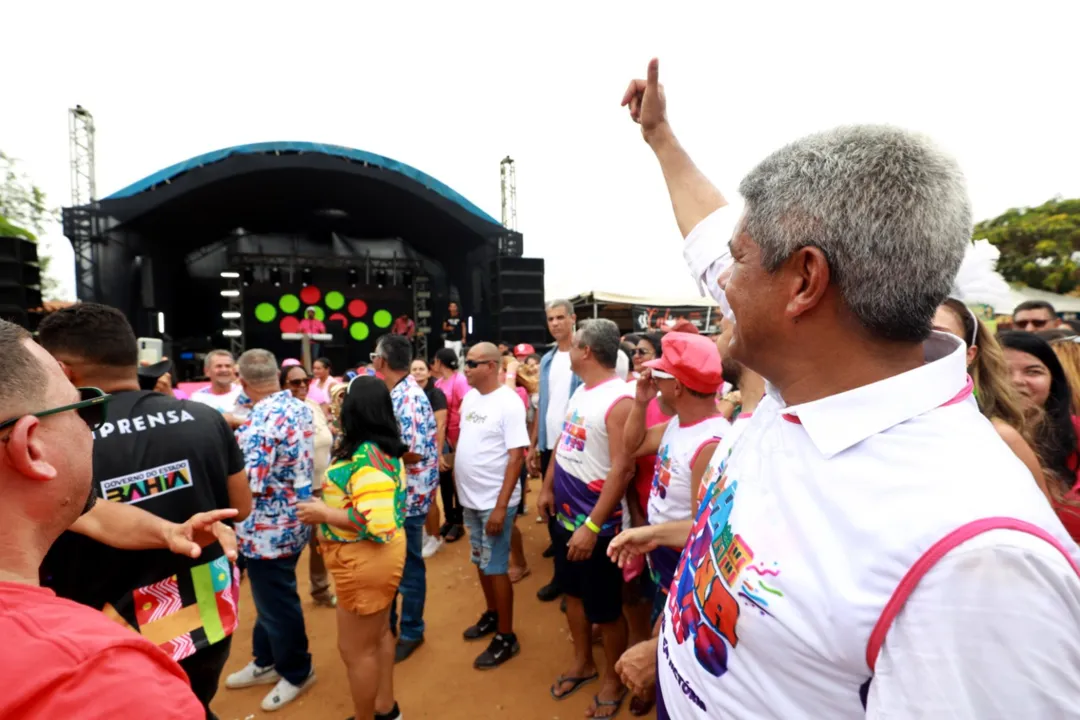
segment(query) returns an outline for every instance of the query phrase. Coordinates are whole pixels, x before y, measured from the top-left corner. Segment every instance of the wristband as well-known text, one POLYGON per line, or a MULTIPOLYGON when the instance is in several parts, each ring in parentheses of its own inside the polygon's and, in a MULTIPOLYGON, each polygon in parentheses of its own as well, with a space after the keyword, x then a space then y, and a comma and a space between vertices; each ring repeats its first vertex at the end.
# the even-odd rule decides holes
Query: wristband
POLYGON ((589 530, 595 534, 599 534, 601 532, 601 528, 594 523, 591 519, 591 517, 586 517, 584 524, 589 530))

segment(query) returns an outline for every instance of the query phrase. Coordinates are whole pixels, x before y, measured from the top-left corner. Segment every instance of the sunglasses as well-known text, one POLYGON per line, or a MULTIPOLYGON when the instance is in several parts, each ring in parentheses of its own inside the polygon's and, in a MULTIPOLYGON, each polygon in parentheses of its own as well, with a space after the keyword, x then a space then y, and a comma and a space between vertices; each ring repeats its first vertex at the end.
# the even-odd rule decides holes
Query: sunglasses
POLYGON ((475 369, 479 366, 489 364, 493 364, 498 361, 489 360, 487 361, 465 360, 465 365, 470 369, 475 369))
POLYGON ((1045 327, 1050 321, 1046 319, 1027 319, 1029 320, 1015 321, 1014 324, 1018 327, 1025 328, 1032 327, 1037 330, 1045 327))
POLYGON ((81 398, 79 402, 24 415, 0 422, 0 431, 12 426, 22 418, 28 416, 41 418, 69 411, 75 411, 91 430, 95 430, 106 421, 106 407, 112 396, 97 388, 89 387, 77 388, 81 398))
POLYGON ((304 386, 308 384, 309 380, 308 378, 297 378, 286 381, 287 386, 295 388, 299 388, 304 386))
POLYGON ((643 349, 639 348, 635 348, 632 353, 636 356, 645 356, 651 353, 650 351, 643 349))

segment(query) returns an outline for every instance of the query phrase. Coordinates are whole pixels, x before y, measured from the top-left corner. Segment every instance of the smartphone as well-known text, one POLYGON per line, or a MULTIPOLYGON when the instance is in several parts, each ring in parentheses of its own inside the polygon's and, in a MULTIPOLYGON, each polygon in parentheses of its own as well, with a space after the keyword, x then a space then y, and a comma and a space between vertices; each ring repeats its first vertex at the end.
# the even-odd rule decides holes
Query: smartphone
POLYGON ((163 340, 156 338, 137 338, 138 350, 138 358, 140 366, 144 366, 153 365, 163 360, 163 340))

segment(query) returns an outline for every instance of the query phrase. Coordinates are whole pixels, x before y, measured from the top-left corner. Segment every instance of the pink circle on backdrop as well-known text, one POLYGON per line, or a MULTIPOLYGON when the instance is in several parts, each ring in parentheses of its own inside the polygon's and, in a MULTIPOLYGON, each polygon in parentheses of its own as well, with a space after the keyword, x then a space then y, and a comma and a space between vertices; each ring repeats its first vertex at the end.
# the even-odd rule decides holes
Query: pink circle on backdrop
POLYGON ((313 305, 318 303, 321 298, 321 292, 316 286, 309 286, 302 289, 300 293, 300 298, 305 305, 313 305))
POLYGON ((366 304, 363 300, 351 300, 348 305, 348 310, 349 314, 356 318, 363 317, 367 312, 368 308, 366 304))
POLYGON ((300 322, 296 317, 290 316, 286 316, 281 321, 279 326, 282 333, 296 333, 300 332, 300 322))

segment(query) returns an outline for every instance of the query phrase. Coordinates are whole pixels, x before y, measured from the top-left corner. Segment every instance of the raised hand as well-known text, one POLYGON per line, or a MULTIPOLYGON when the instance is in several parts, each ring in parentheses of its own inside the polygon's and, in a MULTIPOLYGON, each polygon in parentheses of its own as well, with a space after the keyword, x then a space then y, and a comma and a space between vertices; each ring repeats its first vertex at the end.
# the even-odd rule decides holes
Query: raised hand
POLYGON ((635 397, 636 402, 647 403, 657 396, 657 388, 651 377, 651 369, 647 368, 642 371, 636 382, 635 397))
POLYGON ((663 86, 658 82, 659 62, 655 57, 648 64, 646 79, 638 79, 632 80, 624 94, 621 105, 629 108, 631 119, 641 126, 642 133, 647 140, 654 131, 667 125, 666 102, 663 86))

